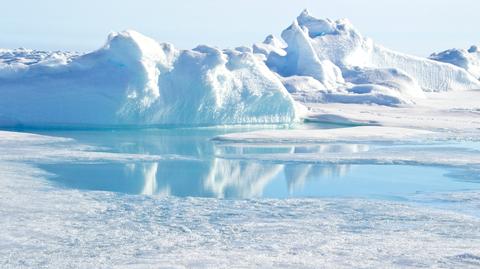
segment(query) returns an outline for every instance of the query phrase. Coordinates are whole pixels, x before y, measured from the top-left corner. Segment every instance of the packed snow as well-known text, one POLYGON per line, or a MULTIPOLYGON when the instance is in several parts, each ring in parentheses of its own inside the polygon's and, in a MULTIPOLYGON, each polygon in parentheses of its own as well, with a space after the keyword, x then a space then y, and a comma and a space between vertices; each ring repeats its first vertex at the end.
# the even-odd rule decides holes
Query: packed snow
POLYGON ((377 125, 396 127, 413 128, 437 131, 449 136, 461 139, 478 140, 480 127, 480 106, 478 102, 480 98, 480 90, 473 90, 471 91, 461 91, 437 93, 425 93, 429 97, 416 100, 416 105, 400 107, 376 106, 361 104, 342 104, 326 103, 324 104, 312 103, 305 104, 309 109, 309 115, 310 121, 328 122, 332 123, 377 125))
POLYGON ((452 64, 460 67, 466 70, 479 80, 480 78, 480 51, 476 45, 472 45, 469 49, 451 49, 441 52, 437 53, 433 53, 429 58, 433 60, 452 64))

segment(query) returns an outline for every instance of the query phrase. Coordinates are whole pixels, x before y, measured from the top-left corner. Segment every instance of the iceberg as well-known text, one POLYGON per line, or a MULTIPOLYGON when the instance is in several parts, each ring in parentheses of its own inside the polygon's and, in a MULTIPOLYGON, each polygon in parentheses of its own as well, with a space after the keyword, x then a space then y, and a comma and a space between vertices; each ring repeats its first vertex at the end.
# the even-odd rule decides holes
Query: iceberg
POLYGON ((0 50, 0 126, 97 126, 140 125, 207 125, 226 124, 289 123, 297 119, 302 108, 290 96, 278 77, 268 69, 266 65, 250 52, 243 52, 236 50, 222 50, 206 46, 199 46, 192 50, 179 50, 170 44, 161 44, 132 30, 110 34, 106 45, 98 50, 84 55, 55 52, 51 53, 23 50, 0 50))
POLYGON ((106 43, 101 49, 85 54, 70 52, 49 52, 21 49, 0 51, 0 126, 73 126, 88 127, 172 125, 201 126, 233 124, 267 124, 292 123, 307 115, 304 103, 322 103, 375 104, 385 106, 413 105, 428 97, 425 92, 442 92, 480 89, 478 55, 476 46, 466 51, 448 52, 432 55, 430 59, 407 55, 386 48, 361 35, 348 20, 317 19, 304 10, 282 34, 280 39, 270 34, 263 43, 229 49, 223 49, 202 45, 190 50, 181 50, 168 43, 159 43, 137 32, 130 30, 110 34, 106 43))
POLYGON ((452 64, 462 68, 466 70, 470 73, 476 78, 480 79, 480 51, 476 45, 472 45, 469 49, 451 49, 437 53, 433 53, 429 58, 433 60, 452 64))
POLYGON ((318 19, 310 15, 305 9, 281 35, 285 44, 270 36, 261 44, 254 45, 254 51, 261 54, 270 68, 279 75, 287 88, 296 99, 305 102, 369 103, 385 105, 395 105, 413 103, 416 98, 424 98, 424 92, 436 92, 457 90, 480 89, 480 82, 470 73, 459 67, 424 58, 404 54, 386 48, 361 35, 348 20, 344 19, 333 21, 329 19, 318 19))

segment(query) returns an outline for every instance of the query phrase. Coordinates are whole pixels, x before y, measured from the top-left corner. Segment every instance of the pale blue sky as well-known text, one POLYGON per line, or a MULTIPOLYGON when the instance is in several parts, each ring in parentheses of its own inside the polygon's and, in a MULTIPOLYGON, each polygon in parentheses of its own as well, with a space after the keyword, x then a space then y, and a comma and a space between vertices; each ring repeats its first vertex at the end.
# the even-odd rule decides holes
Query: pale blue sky
POLYGON ((125 29, 134 29, 158 40, 170 42, 181 48, 191 48, 199 44, 207 44, 222 47, 233 47, 261 41, 270 33, 279 35, 281 31, 290 24, 303 8, 308 8, 314 16, 325 18, 349 18, 352 22, 363 34, 388 47, 419 55, 427 55, 431 52, 454 47, 467 47, 472 44, 480 42, 480 17, 478 13, 480 9, 480 0, 333 0, 323 1, 297 0, 293 1, 271 0, 218 0, 190 1, 184 0, 166 1, 144 0, 84 0, 80 1, 50 0, 16 0, 2 2, 0 21, 0 47, 7 48, 22 47, 55 50, 60 49, 67 50, 88 51, 100 47, 104 42, 108 33, 125 29))

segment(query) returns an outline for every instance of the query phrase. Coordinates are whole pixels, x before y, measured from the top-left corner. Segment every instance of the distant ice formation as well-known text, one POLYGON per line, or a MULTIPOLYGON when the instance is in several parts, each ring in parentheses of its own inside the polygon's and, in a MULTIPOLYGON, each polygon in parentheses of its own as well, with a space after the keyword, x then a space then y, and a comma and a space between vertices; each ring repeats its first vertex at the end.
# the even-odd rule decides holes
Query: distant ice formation
POLYGON ((480 79, 480 51, 477 46, 473 45, 468 49, 452 49, 448 50, 438 53, 434 53, 428 58, 438 61, 449 63, 460 67, 465 69, 475 77, 480 79))
POLYGON ((282 77, 283 83, 296 99, 307 102, 373 103, 384 105, 395 105, 413 102, 413 98, 421 98, 424 91, 445 91, 471 89, 480 89, 480 82, 474 77, 463 69, 458 67, 396 52, 383 47, 364 37, 345 19, 335 21, 318 19, 311 16, 305 9, 290 26, 282 32, 282 37, 286 44, 279 42, 276 38, 269 36, 263 44, 254 45, 254 51, 263 54, 268 66, 282 77))
POLYGON ((0 126, 46 126, 188 125, 259 124, 290 123, 302 117, 305 110, 301 102, 330 103, 362 103, 392 106, 415 103, 416 99, 425 97, 423 92, 480 89, 478 53, 475 46, 468 51, 451 51, 433 55, 428 59, 402 54, 385 48, 364 37, 346 19, 334 21, 314 18, 305 9, 282 34, 282 40, 271 35, 261 44, 224 50, 202 45, 190 50, 179 50, 170 44, 157 42, 134 31, 127 31, 111 34, 105 46, 91 53, 45 52, 21 49, 13 50, 0 50, 0 126))

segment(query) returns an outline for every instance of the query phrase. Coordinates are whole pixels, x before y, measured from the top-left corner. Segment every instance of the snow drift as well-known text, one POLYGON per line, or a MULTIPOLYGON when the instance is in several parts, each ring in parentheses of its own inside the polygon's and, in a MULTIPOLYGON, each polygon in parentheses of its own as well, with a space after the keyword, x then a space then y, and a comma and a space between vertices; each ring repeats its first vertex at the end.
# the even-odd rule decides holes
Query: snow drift
POLYGON ((222 50, 205 46, 200 46, 192 50, 179 50, 168 44, 160 44, 134 31, 111 34, 105 46, 97 51, 83 55, 59 53, 48 53, 22 50, 0 51, 0 125, 81 125, 153 125, 157 124, 196 125, 262 123, 290 123, 298 117, 299 105, 295 103, 278 78, 260 61, 251 53, 232 50, 222 50))
POLYGON ((474 89, 480 89, 480 83, 476 78, 461 68, 431 60, 400 53, 385 48, 362 36, 347 19, 333 21, 328 19, 324 20, 315 18, 305 9, 290 26, 281 33, 284 43, 271 36, 266 39, 264 43, 254 45, 254 51, 263 55, 267 65, 281 76, 286 87, 297 99, 308 102, 374 103, 388 105, 393 105, 405 103, 412 103, 414 98, 422 97, 424 91, 444 91, 474 89))
POLYGON ((448 50, 438 53, 433 53, 429 58, 433 60, 452 64, 460 67, 466 70, 470 73, 476 78, 480 79, 480 51, 477 46, 473 45, 468 49, 452 49, 448 50))

